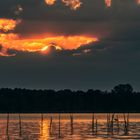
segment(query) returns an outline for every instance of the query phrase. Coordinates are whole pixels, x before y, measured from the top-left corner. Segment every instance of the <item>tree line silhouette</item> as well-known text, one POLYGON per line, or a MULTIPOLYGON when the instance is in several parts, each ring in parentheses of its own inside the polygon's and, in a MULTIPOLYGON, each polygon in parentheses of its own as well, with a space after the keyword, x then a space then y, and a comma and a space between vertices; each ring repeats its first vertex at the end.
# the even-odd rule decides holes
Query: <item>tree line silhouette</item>
POLYGON ((3 113, 43 113, 41 112, 47 113, 47 112, 51 113, 56 112, 56 113, 79 112, 83 113, 90 112, 88 113, 95 112, 140 112, 140 92, 134 92, 132 86, 129 84, 120 84, 116 86, 110 91, 105 91, 89 89, 89 90, 85 92, 80 90, 74 91, 68 89, 56 91, 54 90, 34 90, 15 88, 16 89, 5 88, 1 88, 0 91, 0 112, 3 113))

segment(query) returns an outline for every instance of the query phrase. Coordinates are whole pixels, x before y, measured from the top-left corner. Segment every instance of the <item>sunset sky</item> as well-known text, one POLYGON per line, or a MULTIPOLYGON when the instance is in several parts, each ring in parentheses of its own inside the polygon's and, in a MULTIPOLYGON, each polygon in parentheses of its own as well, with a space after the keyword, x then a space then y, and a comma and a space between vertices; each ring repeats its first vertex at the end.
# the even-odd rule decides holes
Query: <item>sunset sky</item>
POLYGON ((85 90, 90 88, 99 89, 106 89, 110 90, 113 86, 122 83, 128 83, 132 84, 135 90, 140 90, 140 76, 139 78, 140 67, 140 0, 1 0, 0 3, 0 77, 0 87, 6 87, 37 88, 62 89, 66 88, 75 89, 83 89, 85 90))

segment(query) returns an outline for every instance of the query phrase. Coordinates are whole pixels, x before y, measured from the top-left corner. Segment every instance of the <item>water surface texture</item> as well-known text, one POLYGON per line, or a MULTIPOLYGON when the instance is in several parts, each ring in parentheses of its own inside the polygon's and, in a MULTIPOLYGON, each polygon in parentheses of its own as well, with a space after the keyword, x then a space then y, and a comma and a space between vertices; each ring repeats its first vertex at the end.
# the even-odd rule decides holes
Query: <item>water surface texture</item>
POLYGON ((57 140, 61 139, 62 140, 112 140, 129 139, 131 140, 136 139, 140 139, 140 114, 85 114, 8 114, 10 115, 5 114, 1 114, 0 117, 0 140, 57 140))

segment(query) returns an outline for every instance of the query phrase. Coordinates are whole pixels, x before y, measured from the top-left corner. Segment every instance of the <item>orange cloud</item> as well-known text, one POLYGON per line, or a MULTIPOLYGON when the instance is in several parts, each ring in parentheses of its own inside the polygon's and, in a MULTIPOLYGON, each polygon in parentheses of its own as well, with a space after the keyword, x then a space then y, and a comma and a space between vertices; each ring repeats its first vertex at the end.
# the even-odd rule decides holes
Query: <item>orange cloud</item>
MULTIPOLYGON (((51 46, 55 47, 56 50, 69 50, 76 49, 83 45, 86 45, 90 43, 98 41, 98 38, 94 37, 89 37, 85 35, 71 36, 61 36, 43 37, 39 36, 39 37, 26 38, 21 38, 20 35, 13 33, 6 32, 4 33, 0 33, 0 44, 2 47, 0 54, 2 56, 8 56, 7 51, 8 50, 13 50, 27 52, 38 52, 42 53, 48 51, 51 47, 51 46)), ((1 30, 7 31, 11 31, 15 29, 15 28, 18 23, 18 21, 7 19, 0 19, 0 21, 2 21, 0 25, 1 25, 1 30)))
MULTIPOLYGON (((80 7, 82 3, 80 0, 61 0, 63 4, 64 3, 67 7, 68 5, 72 10, 76 10, 76 9, 80 8, 80 7)), ((45 3, 48 5, 54 5, 56 1, 57 0, 45 0, 45 3)))
POLYGON ((80 7, 82 3, 80 0, 62 0, 62 1, 65 5, 70 7, 72 10, 76 10, 76 9, 80 8, 80 7))
POLYGON ((105 0, 105 3, 107 7, 111 7, 112 1, 113 0, 105 0))
POLYGON ((45 0, 46 4, 51 5, 52 5, 57 1, 55 0, 45 0))
MULTIPOLYGON (((107 7, 111 7, 112 3, 112 0, 105 0, 105 3, 107 7)), ((140 0, 136 0, 137 4, 139 5, 140 4, 140 0)))
POLYGON ((140 4, 140 0, 137 0, 137 3, 140 4))
POLYGON ((2 48, 7 49, 5 50, 11 49, 19 51, 34 52, 40 52, 47 51, 45 50, 53 45, 56 49, 57 50, 63 50, 61 49, 69 50, 76 49, 83 45, 86 45, 93 42, 97 41, 98 39, 93 37, 79 36, 67 36, 69 37, 62 36, 58 36, 43 38, 33 39, 35 38, 29 39, 23 39, 17 38, 17 35, 12 34, 8 34, 3 37, 0 37, 0 44, 4 47, 2 48))
POLYGON ((20 20, 16 20, 10 19, 1 18, 0 21, 0 31, 7 32, 15 29, 16 25, 20 23, 20 20))

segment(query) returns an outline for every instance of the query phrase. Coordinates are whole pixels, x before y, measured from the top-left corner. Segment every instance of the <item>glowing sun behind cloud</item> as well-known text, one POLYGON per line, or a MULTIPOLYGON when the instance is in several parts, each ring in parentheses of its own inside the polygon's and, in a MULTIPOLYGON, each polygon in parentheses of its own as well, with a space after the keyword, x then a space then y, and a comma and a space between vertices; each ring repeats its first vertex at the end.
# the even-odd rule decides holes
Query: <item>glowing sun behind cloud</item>
MULTIPOLYGON (((26 52, 40 52, 40 53, 48 51, 52 46, 56 49, 54 50, 71 50, 79 48, 81 46, 85 45, 98 41, 98 38, 94 37, 90 37, 85 35, 65 36, 64 35, 60 36, 42 37, 41 36, 37 37, 32 36, 31 38, 21 38, 19 34, 13 33, 13 31, 16 27, 17 24, 19 24, 19 20, 5 19, 0 19, 1 23, 0 21, 0 45, 2 46, 0 54, 2 56, 11 56, 6 52, 9 50, 21 51, 26 52)), ((13 56, 14 54, 11 55, 13 56)))

